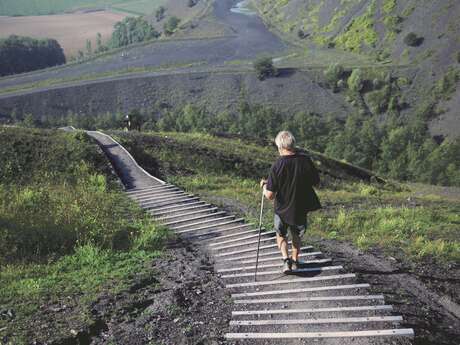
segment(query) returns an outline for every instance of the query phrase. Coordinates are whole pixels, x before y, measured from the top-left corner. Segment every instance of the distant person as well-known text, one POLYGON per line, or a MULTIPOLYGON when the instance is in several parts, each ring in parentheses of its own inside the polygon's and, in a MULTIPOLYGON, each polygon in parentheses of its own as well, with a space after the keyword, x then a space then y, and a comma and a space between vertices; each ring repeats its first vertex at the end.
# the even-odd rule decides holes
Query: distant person
POLYGON ((142 115, 139 111, 135 110, 132 110, 127 116, 126 114, 125 120, 126 130, 129 131, 136 130, 141 131, 142 119, 142 115))
POLYGON ((262 179, 260 183, 265 197, 270 200, 274 200, 275 215, 274 220, 274 228, 276 232, 277 244, 281 252, 283 263, 282 273, 288 273, 292 270, 297 270, 302 264, 299 259, 301 244, 301 239, 307 227, 307 213, 319 209, 321 205, 313 187, 319 184, 320 180, 318 172, 309 156, 305 152, 295 149, 295 137, 288 131, 280 131, 275 140, 280 156, 272 166, 267 180, 262 179), (288 230, 289 230, 292 242, 292 256, 289 258, 288 245, 288 230))
POLYGON ((126 131, 130 131, 131 129, 131 123, 132 123, 130 115, 128 115, 130 114, 126 115, 125 119, 124 123, 125 121, 125 127, 126 131))

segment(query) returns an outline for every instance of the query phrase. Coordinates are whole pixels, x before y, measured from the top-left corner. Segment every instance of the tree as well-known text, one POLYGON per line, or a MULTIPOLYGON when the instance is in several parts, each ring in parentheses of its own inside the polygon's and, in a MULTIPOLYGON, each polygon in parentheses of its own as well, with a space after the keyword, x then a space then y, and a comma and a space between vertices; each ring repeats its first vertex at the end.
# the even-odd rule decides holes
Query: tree
POLYGON ((5 39, 0 39, 0 76, 26 72, 57 65, 64 64, 66 60, 63 50, 57 41, 53 39, 35 39, 28 37, 24 37, 12 35, 5 39))
POLYGON ((324 71, 324 75, 329 83, 330 87, 334 88, 336 87, 338 82, 342 77, 344 73, 344 69, 342 65, 336 63, 328 66, 328 68, 324 71))
POLYGON ((361 69, 358 68, 353 70, 347 82, 349 89, 354 92, 358 93, 362 90, 364 86, 364 82, 361 69))
POLYGON ((86 42, 86 54, 89 56, 93 55, 92 54, 92 43, 90 39, 87 39, 86 42))
POLYGON ((269 77, 273 77, 277 75, 278 73, 277 69, 276 68, 273 63, 273 61, 271 57, 262 57, 257 59, 254 63, 254 67, 256 72, 256 74, 259 80, 263 80, 269 77))
POLYGON ((96 49, 95 53, 99 53, 103 52, 107 50, 107 47, 103 45, 102 38, 102 37, 101 33, 98 32, 96 36, 96 49))
POLYGON ((164 31, 166 35, 172 35, 175 31, 177 29, 179 22, 180 24, 180 19, 174 16, 171 17, 170 16, 164 25, 164 31))
POLYGON ((163 6, 160 6, 155 12, 155 17, 157 22, 161 21, 164 17, 166 10, 163 6))
POLYGON ((122 21, 118 22, 114 25, 114 30, 112 34, 111 42, 111 46, 115 48, 120 47, 126 46, 133 43, 142 42, 150 40, 159 37, 159 33, 144 19, 141 17, 125 17, 122 21))
POLYGON ((29 128, 33 128, 36 127, 37 123, 37 121, 33 116, 32 114, 26 114, 23 121, 22 122, 22 126, 29 128))
POLYGON ((416 47, 421 45, 423 43, 424 39, 423 37, 419 37, 413 32, 411 32, 405 36, 404 41, 405 44, 412 47, 416 47))

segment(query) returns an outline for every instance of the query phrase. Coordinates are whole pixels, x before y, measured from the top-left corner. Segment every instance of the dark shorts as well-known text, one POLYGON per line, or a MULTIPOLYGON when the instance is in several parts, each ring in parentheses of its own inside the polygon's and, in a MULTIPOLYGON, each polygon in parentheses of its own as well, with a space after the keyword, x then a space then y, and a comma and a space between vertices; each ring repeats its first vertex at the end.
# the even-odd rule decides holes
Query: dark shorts
POLYGON ((301 238, 304 234, 306 230, 307 226, 307 224, 303 225, 291 225, 284 223, 282 219, 275 213, 274 220, 274 228, 277 234, 282 237, 287 237, 288 233, 288 229, 291 233, 294 232, 301 238))

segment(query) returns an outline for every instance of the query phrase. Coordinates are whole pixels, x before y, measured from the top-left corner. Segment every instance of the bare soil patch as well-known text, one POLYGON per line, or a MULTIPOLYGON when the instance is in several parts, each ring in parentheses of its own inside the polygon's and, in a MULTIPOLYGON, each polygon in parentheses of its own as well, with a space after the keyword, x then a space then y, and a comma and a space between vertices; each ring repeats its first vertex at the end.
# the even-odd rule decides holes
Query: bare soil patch
MULTIPOLYGON (((224 335, 228 330, 228 326, 231 315, 232 303, 230 295, 213 269, 213 263, 204 249, 187 241, 177 239, 168 243, 163 256, 149 263, 149 272, 134 276, 131 284, 127 289, 116 295, 103 291, 97 299, 88 305, 74 304, 72 296, 58 300, 50 300, 42 305, 39 312, 31 322, 29 338, 30 344, 69 345, 108 345, 113 344, 136 345, 152 344, 175 345, 219 345, 225 343, 224 335), (89 317, 83 322, 75 321, 82 312, 89 317)), ((15 318, 14 310, 0 310, 0 317, 15 318)), ((0 344, 11 344, 9 335, 0 337, 0 344)))
POLYGON ((56 15, 35 16, 13 17, 0 17, 0 37, 7 37, 12 34, 37 38, 54 38, 61 44, 67 57, 77 54, 78 50, 84 50, 86 45, 86 40, 91 39, 94 50, 96 43, 96 36, 98 32, 102 35, 103 42, 106 42, 111 36, 114 24, 126 17, 126 14, 107 11, 97 11, 99 12, 81 13, 76 13, 56 15))

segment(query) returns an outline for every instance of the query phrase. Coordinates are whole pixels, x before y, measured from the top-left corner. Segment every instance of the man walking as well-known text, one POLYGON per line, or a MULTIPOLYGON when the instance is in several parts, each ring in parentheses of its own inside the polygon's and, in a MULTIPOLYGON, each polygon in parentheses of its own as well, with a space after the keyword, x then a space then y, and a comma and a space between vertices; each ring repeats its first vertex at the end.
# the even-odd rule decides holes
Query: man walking
POLYGON ((300 264, 299 258, 301 243, 301 239, 307 227, 307 213, 321 208, 321 205, 313 187, 319 184, 319 175, 313 163, 307 154, 295 148, 295 137, 288 131, 280 131, 276 137, 275 140, 280 156, 272 166, 267 180, 262 179, 260 183, 265 197, 270 200, 274 200, 275 213, 274 220, 274 228, 276 232, 277 243, 282 255, 283 261, 283 273, 288 273, 292 270, 297 270, 300 264), (291 253, 293 258, 289 258, 288 246, 288 229, 291 235, 292 247, 291 253))

